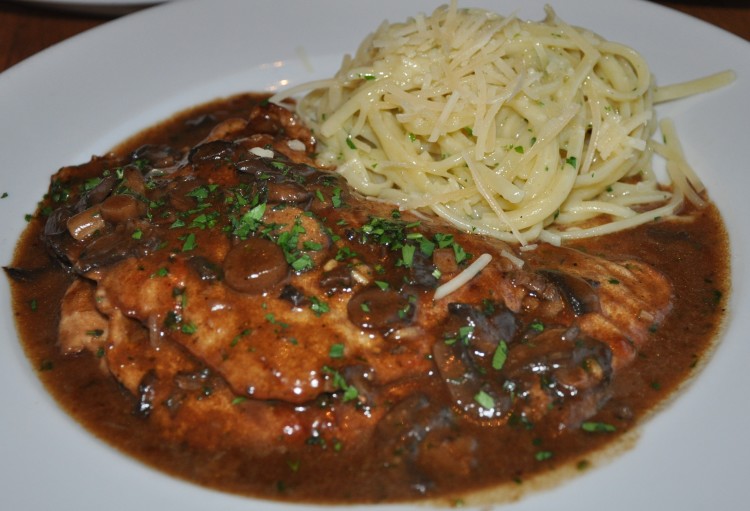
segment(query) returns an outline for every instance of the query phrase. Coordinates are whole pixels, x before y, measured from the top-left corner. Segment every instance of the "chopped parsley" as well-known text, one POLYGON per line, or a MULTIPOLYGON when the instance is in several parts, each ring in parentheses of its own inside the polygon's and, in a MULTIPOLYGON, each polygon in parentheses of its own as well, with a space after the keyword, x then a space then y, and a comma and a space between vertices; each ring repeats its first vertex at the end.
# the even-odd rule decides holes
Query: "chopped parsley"
POLYGON ((344 377, 336 370, 328 366, 323 366, 323 372, 332 376, 333 382, 335 388, 343 391, 343 401, 346 402, 357 399, 359 395, 357 388, 347 383, 344 377))
POLYGON ((336 255, 333 257, 337 261, 343 261, 352 258, 357 257, 357 253, 356 253, 346 246, 341 246, 337 251, 336 255))
POLYGON ((399 262, 404 266, 408 268, 412 266, 416 249, 415 245, 403 245, 401 248, 402 256, 399 262))
POLYGON ((389 247, 392 251, 401 251, 401 257, 396 264, 400 266, 409 267, 413 265, 417 247, 423 255, 428 257, 432 256, 435 246, 442 248, 452 247, 458 265, 472 256, 466 253, 460 244, 456 243, 452 235, 439 233, 434 235, 433 240, 428 239, 423 233, 412 230, 420 226, 419 221, 408 223, 401 220, 399 210, 393 210, 392 219, 376 217, 370 217, 369 221, 359 229, 364 241, 368 240, 389 247))
POLYGON ((232 234, 242 239, 246 239, 250 233, 257 231, 261 224, 261 220, 265 213, 267 203, 263 202, 256 205, 247 211, 238 219, 232 218, 233 227, 232 234))
POLYGON ((492 368, 498 371, 502 369, 507 359, 508 348, 507 344, 504 340, 500 340, 492 358, 492 368))
POLYGON ((186 323, 183 323, 180 329, 182 333, 186 334, 191 335, 197 332, 197 327, 194 323, 190 322, 186 323))
POLYGON ((329 352, 329 357, 335 359, 342 358, 344 355, 344 348, 345 348, 343 343, 336 343, 331 346, 329 352))
POLYGON ((197 245, 195 233, 190 233, 185 236, 180 238, 184 240, 184 242, 181 250, 184 252, 190 251, 196 248, 197 245))
POLYGON ((445 344, 452 345, 459 342, 465 345, 468 345, 474 331, 474 326, 468 325, 460 327, 458 331, 455 335, 449 336, 445 338, 445 344))
POLYGON ((311 303, 310 308, 315 314, 317 316, 321 316, 321 315, 330 311, 329 305, 325 302, 314 296, 310 296, 309 299, 311 303))
POLYGON ((582 430, 588 432, 612 432, 616 431, 616 427, 610 424, 601 422, 584 422, 580 425, 582 430))
POLYGON ((300 235, 307 233, 305 229, 302 225, 300 218, 296 218, 294 225, 291 228, 280 233, 276 242, 283 252, 287 263, 297 272, 301 272, 309 270, 313 268, 314 264, 310 255, 300 251, 298 247, 300 235))
POLYGON ((265 316, 266 322, 267 320, 270 324, 278 326, 282 328, 288 328, 290 324, 280 321, 278 321, 273 313, 267 313, 265 316))
POLYGON ((530 328, 535 331, 538 332, 543 332, 545 328, 544 324, 540 321, 539 320, 535 320, 530 324, 530 328))
POLYGON ((204 201, 209 197, 210 193, 217 189, 218 185, 216 184, 212 184, 206 185, 199 186, 195 188, 186 194, 186 196, 196 198, 200 202, 204 201))
POLYGON ((340 208, 343 204, 341 196, 342 190, 338 187, 334 189, 331 199, 334 208, 340 208))
POLYGON ((489 410, 493 410, 495 407, 495 401, 493 397, 486 392, 481 390, 474 396, 474 400, 483 408, 489 410))
POLYGON ((389 285, 388 282, 376 280, 374 282, 380 289, 384 291, 389 289, 389 285))
POLYGON ((553 457, 553 453, 550 451, 538 451, 535 455, 535 459, 538 461, 544 461, 549 459, 553 457))
POLYGON ((170 274, 169 273, 169 269, 165 267, 161 267, 152 274, 151 277, 165 277, 170 274))

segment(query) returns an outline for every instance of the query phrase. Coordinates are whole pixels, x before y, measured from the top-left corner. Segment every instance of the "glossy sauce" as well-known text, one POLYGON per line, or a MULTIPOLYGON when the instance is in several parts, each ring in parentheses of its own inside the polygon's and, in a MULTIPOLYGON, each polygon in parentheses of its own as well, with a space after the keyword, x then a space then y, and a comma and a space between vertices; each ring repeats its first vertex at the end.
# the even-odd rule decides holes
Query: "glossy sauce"
MULTIPOLYGON (((720 217, 713 204, 703 209, 687 211, 694 221, 656 222, 620 234, 574 243, 575 247, 593 254, 624 255, 647 262, 664 273, 672 284, 675 297, 674 308, 648 344, 641 349, 636 363, 615 377, 612 397, 591 421, 615 426, 615 431, 593 432, 573 430, 558 434, 520 427, 490 428, 469 424, 462 425, 459 437, 480 439, 482 447, 475 462, 478 470, 465 467, 471 478, 437 480, 438 490, 426 490, 421 496, 446 498, 457 504, 471 490, 483 490, 505 484, 513 495, 524 492, 525 483, 537 475, 552 474, 561 467, 587 470, 596 452, 617 442, 645 416, 666 400, 695 373, 708 356, 720 332, 729 291, 728 242, 720 217)), ((417 498, 414 488, 399 481, 402 468, 390 471, 372 460, 370 443, 338 449, 312 444, 293 455, 260 456, 235 448, 202 451, 165 443, 159 429, 133 412, 132 397, 100 369, 95 356, 86 353, 64 357, 56 345, 59 302, 73 278, 51 259, 39 237, 43 222, 37 214, 24 233, 11 266, 36 269, 32 281, 12 280, 16 322, 27 354, 37 368, 41 379, 63 408, 89 430, 122 451, 175 476, 221 490, 272 499, 321 502, 377 502, 417 498)), ((146 131, 119 147, 116 152, 125 154, 147 143, 189 148, 205 137, 215 122, 241 112, 260 98, 253 95, 243 95, 199 107, 146 131)), ((424 390, 435 400, 445 400, 445 390, 439 385, 424 390)), ((466 461, 443 454, 434 458, 434 464, 466 461)), ((261 279, 274 280, 281 277, 262 273, 261 279)), ((363 326, 368 320, 363 314, 355 315, 363 326)))

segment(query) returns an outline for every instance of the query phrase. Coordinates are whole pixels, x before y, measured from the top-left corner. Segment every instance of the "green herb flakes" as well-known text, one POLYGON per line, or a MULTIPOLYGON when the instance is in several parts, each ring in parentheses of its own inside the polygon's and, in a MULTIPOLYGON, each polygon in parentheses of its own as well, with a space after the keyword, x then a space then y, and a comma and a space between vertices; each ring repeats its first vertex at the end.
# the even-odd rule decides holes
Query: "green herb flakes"
POLYGON ((508 348, 507 344, 504 340, 500 340, 492 358, 492 368, 498 371, 502 369, 507 359, 508 348))
POLYGON ((321 316, 321 315, 330 311, 329 305, 325 302, 314 296, 310 296, 309 299, 311 303, 310 308, 315 314, 317 316, 321 316))
POLYGON ((189 323, 184 323, 182 324, 180 329, 182 333, 190 335, 195 334, 197 331, 197 327, 194 323, 188 322, 189 323))
POLYGON ((610 424, 605 423, 601 422, 584 422, 580 425, 582 430, 588 432, 612 432, 616 431, 616 427, 610 424))
POLYGON ((538 461, 543 461, 551 459, 553 457, 553 453, 550 451, 538 451, 535 455, 535 459, 538 461))
POLYGON ((343 343, 336 343, 331 346, 329 352, 329 357, 335 359, 342 358, 344 355, 344 351, 345 347, 343 343))
POLYGON ((195 233, 190 233, 183 237, 184 242, 181 250, 184 252, 190 251, 195 249, 197 245, 195 233))
POLYGON ((353 386, 348 384, 343 376, 339 372, 332 368, 324 365, 323 372, 332 376, 334 388, 343 391, 343 401, 346 402, 354 400, 358 398, 359 394, 358 390, 353 386))
POLYGON ((331 198, 332 203, 334 208, 340 208, 343 204, 341 195, 342 191, 341 188, 336 188, 334 189, 333 194, 331 198))
POLYGON ((474 396, 474 400, 483 408, 487 410, 493 410, 495 407, 495 401, 493 397, 486 392, 481 390, 474 396))

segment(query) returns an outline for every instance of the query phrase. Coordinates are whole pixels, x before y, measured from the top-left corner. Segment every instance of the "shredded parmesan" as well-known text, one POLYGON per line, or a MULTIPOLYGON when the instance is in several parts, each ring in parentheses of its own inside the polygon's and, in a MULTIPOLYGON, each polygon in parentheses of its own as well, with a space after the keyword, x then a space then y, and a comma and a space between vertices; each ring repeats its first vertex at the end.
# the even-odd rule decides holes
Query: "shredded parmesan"
POLYGON ((355 269, 351 271, 351 274, 352 278, 358 283, 364 285, 368 284, 370 281, 369 277, 365 274, 355 269))
POLYGON ((259 157, 264 158, 273 158, 275 153, 271 150, 265 148, 259 147, 254 147, 250 149, 250 153, 254 154, 259 157))
POLYGON ((304 151, 306 148, 303 142, 299 140, 295 139, 287 141, 287 145, 291 150, 298 151, 304 151))
POLYGON ((522 268, 524 264, 523 260, 519 258, 509 251, 505 249, 504 248, 501 252, 502 256, 510 261, 518 268, 522 268))
POLYGON ((459 289, 470 281, 483 269, 491 262, 492 257, 489 253, 484 253, 471 264, 455 277, 449 281, 439 286, 436 290, 434 296, 434 300, 439 300, 459 289))

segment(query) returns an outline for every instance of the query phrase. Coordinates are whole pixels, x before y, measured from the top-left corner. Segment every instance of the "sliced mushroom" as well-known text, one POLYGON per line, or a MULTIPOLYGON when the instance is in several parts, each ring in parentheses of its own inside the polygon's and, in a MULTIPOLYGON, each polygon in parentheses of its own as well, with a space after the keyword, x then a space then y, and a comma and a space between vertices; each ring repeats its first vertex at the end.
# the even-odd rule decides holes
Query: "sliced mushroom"
POLYGON ((368 286, 357 292, 347 304, 348 319, 354 324, 366 329, 379 330, 386 333, 409 324, 413 317, 415 310, 414 306, 406 295, 390 289, 384 290, 377 286, 368 286))
POLYGON ((282 250, 278 245, 267 239, 252 237, 239 243, 230 249, 225 258, 222 266, 225 283, 232 288, 243 293, 260 294, 267 292, 286 278, 289 272, 289 268, 282 250))

